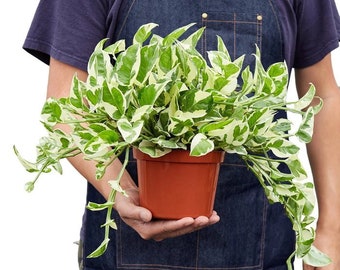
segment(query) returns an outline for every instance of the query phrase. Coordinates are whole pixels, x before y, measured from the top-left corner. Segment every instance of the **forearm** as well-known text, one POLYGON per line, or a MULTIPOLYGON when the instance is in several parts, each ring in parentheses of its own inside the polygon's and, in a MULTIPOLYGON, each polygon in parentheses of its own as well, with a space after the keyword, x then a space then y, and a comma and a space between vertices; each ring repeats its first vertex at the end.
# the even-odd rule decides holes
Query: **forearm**
MULTIPOLYGON (((108 199, 111 189, 110 185, 109 185, 108 181, 116 179, 121 170, 122 165, 119 159, 116 159, 106 170, 104 176, 100 179, 96 179, 96 163, 92 161, 84 160, 82 155, 77 155, 79 156, 73 157, 68 159, 69 161, 78 172, 102 194, 105 199, 108 199)), ((136 186, 134 182, 131 178, 127 171, 125 171, 121 180, 121 185, 123 189, 135 188, 136 186)))
MULTIPOLYGON (((49 75, 47 97, 61 98, 64 97, 69 96, 71 82, 74 75, 77 74, 77 77, 85 82, 88 75, 86 71, 81 70, 61 62, 51 57, 50 62, 50 70, 49 75)), ((102 179, 98 180, 96 178, 96 162, 84 160, 83 155, 79 155, 69 159, 70 162, 81 175, 88 181, 107 199, 111 190, 111 188, 108 181, 116 179, 121 169, 122 165, 118 159, 108 167, 105 174, 102 179)), ((135 187, 134 183, 127 171, 123 176, 121 183, 122 187, 125 188, 135 187)), ((56 126, 66 132, 72 132, 66 124, 56 126)))
POLYGON ((324 98, 324 105, 322 109, 315 119, 315 123, 313 140, 307 147, 317 193, 318 204, 319 210, 318 227, 323 226, 333 226, 333 229, 340 231, 340 145, 340 90, 338 91, 333 91, 333 94, 324 98))

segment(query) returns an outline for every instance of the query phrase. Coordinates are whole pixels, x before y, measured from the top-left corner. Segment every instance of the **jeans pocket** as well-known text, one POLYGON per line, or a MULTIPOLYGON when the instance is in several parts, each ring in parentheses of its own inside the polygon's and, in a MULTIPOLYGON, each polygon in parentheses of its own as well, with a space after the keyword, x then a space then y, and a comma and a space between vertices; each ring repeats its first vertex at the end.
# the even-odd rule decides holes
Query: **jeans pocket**
POLYGON ((255 44, 261 49, 262 37, 262 15, 255 13, 238 13, 234 12, 232 13, 220 11, 208 11, 202 14, 202 25, 206 28, 202 42, 202 51, 205 52, 217 49, 217 40, 216 36, 220 36, 223 40, 227 47, 232 60, 244 54, 246 54, 245 64, 250 64, 253 60, 251 54, 255 53, 255 44))
POLYGON ((147 269, 156 269, 160 270, 171 269, 196 269, 197 232, 190 234, 175 238, 168 239, 158 242, 151 240, 143 240, 131 229, 121 222, 120 229, 117 233, 117 261, 118 269, 140 269, 138 270, 147 269))
POLYGON ((198 266, 204 269, 243 269, 248 270, 263 269, 264 263, 265 233, 267 222, 267 214, 268 204, 262 189, 257 180, 244 165, 236 164, 226 164, 224 162, 221 166, 214 208, 222 220, 207 230, 202 230, 200 234, 199 255, 199 261, 198 266))

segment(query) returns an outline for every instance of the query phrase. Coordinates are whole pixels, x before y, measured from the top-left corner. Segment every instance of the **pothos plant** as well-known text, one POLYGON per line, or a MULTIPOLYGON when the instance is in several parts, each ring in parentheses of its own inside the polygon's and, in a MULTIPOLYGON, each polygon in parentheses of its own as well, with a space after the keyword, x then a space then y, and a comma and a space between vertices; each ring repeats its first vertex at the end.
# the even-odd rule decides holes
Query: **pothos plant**
POLYGON ((88 208, 95 211, 106 210, 104 242, 88 257, 96 257, 105 252, 109 239, 109 230, 116 227, 115 221, 110 216, 117 192, 125 194, 119 183, 128 161, 130 148, 135 147, 155 158, 162 156, 175 149, 188 149, 191 156, 202 156, 216 149, 238 154, 257 177, 270 203, 282 203, 296 233, 296 250, 286 261, 291 270, 291 260, 294 255, 308 263, 317 266, 328 264, 331 260, 312 245, 315 237, 312 212, 314 207, 314 188, 312 183, 305 180, 307 175, 298 157, 299 147, 290 139, 296 137, 306 144, 311 141, 314 115, 322 108, 322 99, 316 107, 309 106, 315 95, 315 89, 312 84, 304 97, 296 101, 287 102, 288 71, 284 62, 273 63, 266 69, 262 66, 260 52, 256 46, 254 71, 248 66, 244 67, 244 55, 232 61, 223 40, 217 36, 217 50, 207 52, 208 62, 195 48, 205 28, 201 28, 185 38, 179 39, 193 24, 180 27, 164 37, 157 35, 151 31, 158 25, 151 23, 141 26, 135 34, 131 45, 126 47, 123 39, 109 46, 104 46, 106 39, 99 42, 89 60, 87 81, 82 81, 74 76, 69 97, 59 99, 49 98, 42 108, 42 122, 48 132, 47 136, 41 138, 37 148, 37 158, 35 162, 30 162, 22 158, 14 146, 15 152, 21 162, 29 172, 36 173, 35 179, 26 184, 27 191, 32 191, 37 180, 42 173, 48 173, 53 169, 62 173, 60 160, 82 154, 84 159, 96 161, 96 178, 101 179, 106 169, 116 158, 125 153, 123 168, 117 179, 110 181, 111 193, 106 203, 89 202, 88 208), (297 126, 287 119, 274 117, 281 110, 299 115, 301 120, 297 126), (70 127, 71 133, 55 128, 56 124, 63 124, 70 127), (282 165, 289 169, 283 172, 282 165))

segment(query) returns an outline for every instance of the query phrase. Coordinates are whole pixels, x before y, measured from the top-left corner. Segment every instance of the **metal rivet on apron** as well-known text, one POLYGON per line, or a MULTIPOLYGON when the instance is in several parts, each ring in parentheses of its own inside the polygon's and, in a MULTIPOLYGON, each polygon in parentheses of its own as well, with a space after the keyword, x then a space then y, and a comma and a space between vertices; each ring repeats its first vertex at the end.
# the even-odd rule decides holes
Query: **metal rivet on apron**
POLYGON ((257 15, 257 19, 258 21, 262 21, 263 18, 262 15, 257 15))
POLYGON ((202 13, 202 18, 205 19, 209 16, 208 15, 207 13, 202 13))

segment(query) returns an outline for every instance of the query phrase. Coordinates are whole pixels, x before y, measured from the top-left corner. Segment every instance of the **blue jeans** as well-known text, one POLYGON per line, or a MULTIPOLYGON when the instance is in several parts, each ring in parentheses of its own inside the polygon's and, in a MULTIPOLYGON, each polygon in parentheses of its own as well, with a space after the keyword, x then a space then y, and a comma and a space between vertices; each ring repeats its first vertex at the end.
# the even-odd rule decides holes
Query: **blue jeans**
MULTIPOLYGON (((281 205, 269 205, 262 188, 255 177, 237 156, 227 154, 224 162, 221 166, 214 208, 222 219, 219 223, 199 231, 179 237, 158 242, 143 240, 117 216, 118 230, 111 232, 109 249, 101 257, 94 259, 85 259, 102 241, 104 233, 100 226, 105 220, 105 212, 85 212, 82 233, 84 265, 84 270, 143 269, 205 269, 282 270, 287 269, 286 260, 295 248, 295 235, 281 205)), ((225 42, 232 57, 235 58, 247 53, 246 64, 253 65, 253 59, 251 54, 255 52, 255 43, 262 50, 262 60, 265 66, 283 59, 283 47, 280 29, 276 17, 275 7, 270 0, 210 0, 127 0, 122 1, 117 20, 109 25, 109 34, 114 40, 123 38, 129 40, 141 24, 152 22, 160 24, 154 32, 164 35, 178 27, 193 22, 197 23, 193 31, 205 25, 206 31, 197 48, 204 54, 208 50, 216 49, 216 35, 220 35, 225 42)), ((97 202, 104 200, 89 184, 87 200, 97 202)), ((135 161, 131 160, 128 169, 132 177, 137 180, 135 161)))

